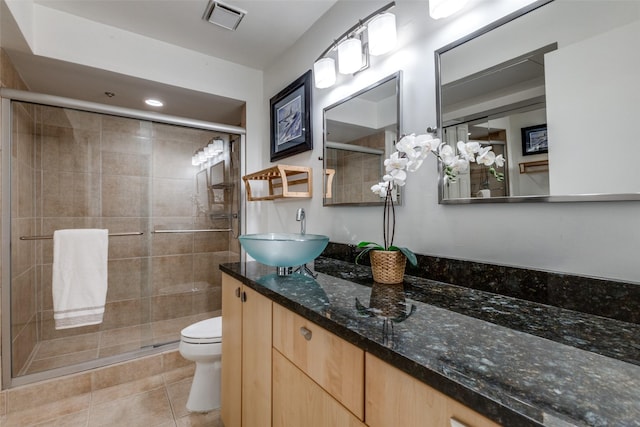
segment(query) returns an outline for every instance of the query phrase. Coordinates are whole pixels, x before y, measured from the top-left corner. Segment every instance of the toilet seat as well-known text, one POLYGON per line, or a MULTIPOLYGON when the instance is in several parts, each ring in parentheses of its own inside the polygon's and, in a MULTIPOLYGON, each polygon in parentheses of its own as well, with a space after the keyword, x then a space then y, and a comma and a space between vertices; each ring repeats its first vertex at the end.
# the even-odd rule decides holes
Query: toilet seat
POLYGON ((203 320, 193 324, 181 330, 181 340, 186 343, 195 344, 205 344, 222 343, 222 317, 216 317, 204 320, 203 320))

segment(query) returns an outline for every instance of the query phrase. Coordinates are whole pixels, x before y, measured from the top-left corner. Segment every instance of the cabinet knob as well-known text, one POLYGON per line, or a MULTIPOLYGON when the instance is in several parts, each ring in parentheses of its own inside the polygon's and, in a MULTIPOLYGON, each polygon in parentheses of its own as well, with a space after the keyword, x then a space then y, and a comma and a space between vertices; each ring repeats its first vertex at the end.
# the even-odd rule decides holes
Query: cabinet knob
POLYGON ((240 287, 238 287, 237 289, 236 287, 235 293, 236 297, 238 297, 239 299, 240 295, 240 287))
POLYGON ((247 296, 246 292, 243 291, 241 295, 241 300, 242 302, 246 302, 247 300, 247 296))
POLYGON ((311 340, 312 336, 312 331, 303 326, 304 327, 300 327, 300 332, 303 337, 308 341, 311 340))

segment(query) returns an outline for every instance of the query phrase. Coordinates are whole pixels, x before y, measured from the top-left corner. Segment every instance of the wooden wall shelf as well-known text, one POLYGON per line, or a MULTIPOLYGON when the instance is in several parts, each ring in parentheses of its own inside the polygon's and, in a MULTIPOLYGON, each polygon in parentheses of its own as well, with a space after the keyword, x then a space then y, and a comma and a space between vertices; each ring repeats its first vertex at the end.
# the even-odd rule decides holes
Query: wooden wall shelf
POLYGON ((547 172, 549 171, 548 160, 543 160, 539 161, 533 161, 529 162, 519 163, 520 174, 525 174, 536 173, 547 172))
POLYGON ((254 201, 273 200, 283 198, 308 198, 312 197, 312 167, 281 165, 277 165, 242 177, 245 184, 247 197, 247 201, 254 201), (263 196, 256 196, 252 190, 251 185, 251 181, 266 181, 268 185, 268 194, 263 196), (291 191, 292 186, 305 186, 306 190, 300 191, 291 191))

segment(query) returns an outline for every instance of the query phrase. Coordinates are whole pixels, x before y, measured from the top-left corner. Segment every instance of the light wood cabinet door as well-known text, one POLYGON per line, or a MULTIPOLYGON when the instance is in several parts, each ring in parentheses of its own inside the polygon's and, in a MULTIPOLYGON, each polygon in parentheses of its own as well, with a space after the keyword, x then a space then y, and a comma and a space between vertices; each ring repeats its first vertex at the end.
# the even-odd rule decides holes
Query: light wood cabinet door
POLYGON ((365 408, 366 414, 365 423, 371 427, 403 426, 408 427, 499 427, 499 425, 396 368, 367 353, 366 358, 365 390, 366 398, 365 408))
POLYGON ((241 427, 242 377, 242 303, 240 298, 243 287, 241 283, 225 274, 222 274, 222 331, 221 386, 221 416, 226 427, 241 427))
POLYGON ((364 420, 364 351, 278 304, 274 304, 273 325, 273 346, 337 400, 360 419, 364 420))
POLYGON ((222 380, 221 414, 225 427, 269 427, 271 420, 271 395, 272 301, 247 287, 237 280, 223 273, 222 278, 222 380))
POLYGON ((273 427, 364 427, 366 426, 286 358, 274 348, 273 353, 273 427))
POLYGON ((272 370, 272 303, 269 299, 250 289, 245 287, 242 294, 243 304, 242 365, 242 427, 270 427, 271 416, 272 388, 271 380, 272 370))

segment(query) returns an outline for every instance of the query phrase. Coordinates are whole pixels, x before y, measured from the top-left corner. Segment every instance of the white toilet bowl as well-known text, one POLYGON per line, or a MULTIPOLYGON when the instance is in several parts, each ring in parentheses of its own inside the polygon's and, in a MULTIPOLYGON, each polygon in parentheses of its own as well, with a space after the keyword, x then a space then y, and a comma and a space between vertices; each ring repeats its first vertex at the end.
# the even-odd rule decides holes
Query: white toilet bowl
POLYGON ((195 373, 186 407, 190 412, 207 412, 220 408, 220 382, 222 327, 222 317, 215 317, 192 324, 181 331, 181 340, 179 346, 180 353, 185 359, 194 361, 196 365, 195 373))

